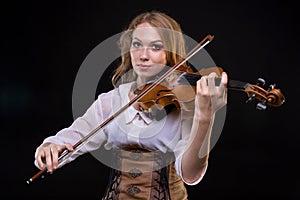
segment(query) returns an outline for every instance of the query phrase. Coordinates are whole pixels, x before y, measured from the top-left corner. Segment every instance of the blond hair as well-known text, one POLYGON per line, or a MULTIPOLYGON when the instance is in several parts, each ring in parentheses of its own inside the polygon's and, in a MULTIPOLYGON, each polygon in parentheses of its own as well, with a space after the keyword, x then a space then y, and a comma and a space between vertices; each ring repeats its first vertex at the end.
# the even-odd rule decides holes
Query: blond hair
POLYGON ((130 52, 130 48, 132 40, 132 33, 137 27, 139 25, 146 22, 155 27, 159 28, 158 31, 164 43, 164 47, 166 52, 167 66, 172 66, 185 56, 186 52, 185 47, 185 43, 181 28, 178 22, 177 22, 171 17, 166 14, 159 11, 148 11, 140 14, 133 19, 128 27, 122 34, 119 41, 119 45, 121 50, 121 63, 116 70, 112 78, 112 83, 116 88, 118 80, 120 84, 136 80, 136 75, 134 72, 130 73, 125 73, 133 68, 131 63, 130 52))

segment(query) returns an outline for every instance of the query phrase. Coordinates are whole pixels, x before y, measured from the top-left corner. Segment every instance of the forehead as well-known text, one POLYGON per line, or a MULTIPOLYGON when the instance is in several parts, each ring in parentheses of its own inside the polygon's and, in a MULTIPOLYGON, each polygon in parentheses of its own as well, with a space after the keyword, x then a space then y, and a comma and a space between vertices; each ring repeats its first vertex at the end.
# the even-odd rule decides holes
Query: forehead
POLYGON ((148 41, 149 39, 150 41, 157 40, 161 40, 161 38, 158 31, 158 28, 152 26, 148 23, 143 23, 139 25, 138 25, 136 29, 133 32, 133 33, 132 37, 135 38, 142 40, 148 41))

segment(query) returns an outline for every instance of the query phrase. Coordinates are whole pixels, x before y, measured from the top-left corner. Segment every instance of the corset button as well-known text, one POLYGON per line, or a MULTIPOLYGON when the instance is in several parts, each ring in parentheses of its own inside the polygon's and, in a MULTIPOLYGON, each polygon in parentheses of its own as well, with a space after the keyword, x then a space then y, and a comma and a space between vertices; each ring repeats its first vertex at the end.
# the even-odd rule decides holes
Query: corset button
POLYGON ((133 185, 132 185, 127 189, 127 193, 133 196, 136 194, 141 192, 141 191, 137 186, 133 185))
POLYGON ((136 168, 134 168, 130 170, 129 173, 131 177, 135 178, 142 175, 143 174, 142 171, 136 168))

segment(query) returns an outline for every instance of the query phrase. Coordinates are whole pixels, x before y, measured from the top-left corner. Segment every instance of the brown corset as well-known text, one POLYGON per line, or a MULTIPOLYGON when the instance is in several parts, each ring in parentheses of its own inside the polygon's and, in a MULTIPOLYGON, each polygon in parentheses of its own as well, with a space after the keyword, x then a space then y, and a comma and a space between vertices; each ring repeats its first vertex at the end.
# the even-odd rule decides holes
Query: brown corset
POLYGON ((134 199, 145 200, 187 200, 187 191, 183 182, 176 172, 174 165, 174 153, 164 153, 157 151, 150 151, 145 149, 134 147, 127 147, 120 150, 115 154, 114 161, 115 165, 112 169, 110 181, 108 185, 106 193, 102 200, 124 200, 122 199, 130 200, 134 199))

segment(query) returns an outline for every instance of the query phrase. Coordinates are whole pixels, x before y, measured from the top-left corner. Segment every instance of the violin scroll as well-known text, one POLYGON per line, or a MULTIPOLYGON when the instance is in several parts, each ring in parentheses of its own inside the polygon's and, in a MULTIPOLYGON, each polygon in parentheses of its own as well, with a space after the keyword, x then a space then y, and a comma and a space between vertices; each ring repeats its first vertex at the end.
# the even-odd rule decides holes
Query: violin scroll
POLYGON ((246 87, 245 91, 248 95, 249 98, 247 99, 246 103, 252 102, 255 99, 259 101, 257 104, 256 108, 259 110, 266 110, 267 106, 278 107, 282 105, 285 101, 285 98, 280 89, 275 89, 276 84, 273 84, 269 85, 268 89, 266 90, 261 87, 265 84, 265 83, 264 79, 260 78, 259 78, 257 82, 257 84, 248 84, 247 89, 246 87))

